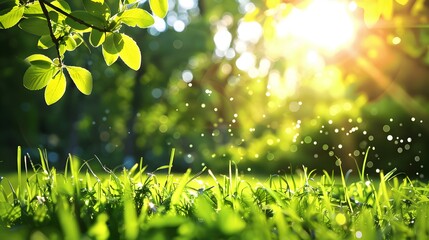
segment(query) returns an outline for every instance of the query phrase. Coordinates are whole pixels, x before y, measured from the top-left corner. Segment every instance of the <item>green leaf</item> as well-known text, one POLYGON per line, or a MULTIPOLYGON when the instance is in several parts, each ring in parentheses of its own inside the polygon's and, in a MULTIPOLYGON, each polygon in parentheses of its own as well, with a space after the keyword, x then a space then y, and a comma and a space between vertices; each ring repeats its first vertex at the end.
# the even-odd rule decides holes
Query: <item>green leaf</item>
POLYGON ((39 38, 37 46, 42 49, 48 49, 54 46, 55 45, 50 35, 44 35, 39 38))
POLYGON ((53 104, 59 100, 64 95, 66 88, 66 80, 64 74, 62 70, 59 70, 54 78, 50 81, 48 83, 45 89, 45 93, 44 95, 46 104, 49 105, 53 104))
POLYGON ((111 11, 108 5, 104 1, 84 0, 83 1, 83 3, 86 10, 92 14, 93 14, 107 20, 110 18, 111 12, 111 11))
POLYGON ((120 34, 122 35, 123 44, 123 48, 120 53, 120 57, 125 64, 129 67, 134 70, 138 70, 140 68, 141 64, 141 53, 139 48, 135 41, 130 37, 124 34, 120 34))
POLYGON ((74 66, 67 66, 66 68, 68 72, 68 73, 75 84, 79 91, 86 95, 87 95, 91 94, 92 90, 93 84, 91 73, 87 70, 83 68, 74 66))
POLYGON ((50 58, 44 55, 40 54, 34 54, 29 56, 24 60, 28 63, 32 65, 34 65, 38 67, 46 68, 50 68, 51 67, 53 62, 52 61, 50 58), (48 67, 43 67, 43 66, 47 66, 48 67))
POLYGON ((0 29, 6 29, 10 28, 14 26, 20 21, 23 16, 24 12, 24 7, 22 6, 14 6, 10 11, 5 14, 0 16, 0 29))
MULTIPOLYGON (((69 5, 66 1, 62 0, 58 0, 56 1, 52 1, 51 4, 54 5, 54 6, 59 8, 67 13, 71 13, 71 9, 69 5)), ((47 7, 48 11, 57 11, 53 9, 48 6, 47 7)))
POLYGON ((26 4, 24 14, 29 15, 39 15, 43 14, 43 12, 41 8, 40 3, 39 1, 33 1, 35 2, 28 3, 26 4))
MULTIPOLYGON (((93 26, 95 26, 99 28, 104 28, 103 25, 104 27, 105 20, 88 12, 84 11, 75 11, 71 13, 72 16, 85 22, 93 26)), ((77 22, 71 18, 69 17, 67 18, 66 19, 66 24, 78 31, 84 31, 88 29, 89 29, 89 27, 77 22)))
POLYGON ((151 14, 150 14, 146 11, 142 9, 136 8, 132 9, 126 10, 119 15, 119 20, 123 22, 125 24, 129 26, 133 27, 137 26, 141 28, 145 28, 149 27, 155 23, 154 19, 151 14))
MULTIPOLYGON (((67 17, 63 14, 60 14, 59 12, 48 6, 46 6, 49 12, 49 15, 51 19, 51 21, 56 22, 62 22, 67 17)), ((68 3, 62 0, 57 0, 59 1, 52 1, 51 4, 67 13, 71 13, 71 9, 68 3)))
POLYGON ((19 27, 23 30, 27 32, 38 36, 49 35, 50 33, 47 21, 45 18, 34 17, 30 17, 30 18, 23 20, 19 25, 19 27))
POLYGON ((119 53, 115 54, 111 54, 106 51, 104 46, 103 44, 102 50, 102 54, 107 66, 109 66, 113 64, 115 62, 116 62, 119 56, 119 53))
POLYGON ((110 33, 112 34, 107 34, 107 36, 105 42, 103 43, 103 47, 105 50, 107 52, 111 54, 119 54, 123 48, 124 46, 124 42, 122 38, 122 35, 118 33, 110 33))
POLYGON ((75 39, 71 36, 66 36, 64 40, 65 40, 66 48, 67 51, 72 51, 76 49, 78 45, 75 39))
POLYGON ((105 34, 95 29, 92 29, 89 40, 90 44, 94 47, 97 47, 104 43, 105 39, 105 34))
POLYGON ((168 0, 149 0, 150 7, 153 13, 157 16, 161 18, 164 18, 166 15, 168 11, 168 0))
POLYGON ((24 75, 23 86, 30 90, 37 90, 41 89, 47 85, 48 83, 52 78, 55 72, 55 68, 54 67, 48 68, 42 68, 35 65, 31 65, 26 71, 24 75))

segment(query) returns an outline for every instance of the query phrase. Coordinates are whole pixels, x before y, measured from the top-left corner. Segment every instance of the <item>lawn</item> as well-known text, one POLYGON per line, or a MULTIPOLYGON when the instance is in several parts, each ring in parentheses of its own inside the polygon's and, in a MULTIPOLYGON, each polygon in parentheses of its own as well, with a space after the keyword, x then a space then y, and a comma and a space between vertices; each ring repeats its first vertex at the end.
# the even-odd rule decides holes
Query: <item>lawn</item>
POLYGON ((103 174, 95 174, 88 163, 78 163, 71 155, 63 172, 49 167, 45 159, 39 164, 28 162, 26 171, 17 171, 16 184, 3 177, 0 188, 0 212, 1 226, 0 239, 408 239, 427 239, 429 235, 429 186, 424 183, 395 175, 394 170, 385 174, 381 171, 378 179, 369 179, 365 174, 365 168, 358 169, 359 179, 347 181, 340 166, 338 176, 326 172, 319 177, 304 167, 300 175, 272 175, 261 181, 257 178, 242 176, 235 164, 230 163, 229 172, 224 175, 217 175, 205 168, 194 174, 189 170, 182 174, 172 174, 173 150, 169 165, 158 168, 155 172, 148 173, 141 162, 130 169, 112 170, 106 168, 103 174), (167 174, 157 174, 164 169, 167 174))

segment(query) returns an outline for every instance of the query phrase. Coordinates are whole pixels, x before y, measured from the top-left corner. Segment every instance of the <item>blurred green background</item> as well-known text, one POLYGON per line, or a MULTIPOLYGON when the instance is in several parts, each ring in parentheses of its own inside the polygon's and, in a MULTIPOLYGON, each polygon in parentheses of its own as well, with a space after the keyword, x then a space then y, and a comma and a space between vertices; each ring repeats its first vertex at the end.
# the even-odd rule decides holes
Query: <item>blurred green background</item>
MULTIPOLYGON (((320 1, 179 0, 170 2, 170 11, 165 19, 157 19, 155 26, 145 30, 123 29, 138 42, 142 53, 142 68, 135 73, 119 61, 109 68, 105 65, 100 49, 88 49, 82 46, 76 51, 66 54, 66 64, 86 67, 93 74, 94 90, 90 96, 83 96, 70 81, 65 95, 57 104, 47 107, 43 99, 43 91, 27 91, 22 84, 22 77, 27 67, 23 59, 31 54, 40 52, 53 57, 55 52, 36 49, 37 38, 16 28, 0 31, 0 101, 2 113, 0 119, 0 168, 2 172, 16 170, 16 148, 20 145, 33 161, 38 161, 38 148, 46 150, 51 166, 63 167, 69 152, 84 161, 98 158, 109 167, 125 166, 130 167, 142 157, 151 169, 167 164, 172 147, 176 149, 175 168, 178 172, 189 167, 199 169, 205 165, 216 171, 225 171, 230 160, 239 164, 241 171, 257 174, 287 173, 304 165, 312 169, 337 170, 340 158, 345 170, 355 169, 355 161, 361 164, 368 148, 368 173, 375 174, 381 170, 387 171, 396 168, 412 177, 426 178, 429 141, 429 26, 429 1, 392 1, 390 12, 382 6, 368 6, 360 1, 330 1, 324 9, 319 7, 320 1), (371 21, 370 11, 379 11, 378 22, 371 21)), ((75 7, 80 8, 79 2, 74 2, 75 7)))

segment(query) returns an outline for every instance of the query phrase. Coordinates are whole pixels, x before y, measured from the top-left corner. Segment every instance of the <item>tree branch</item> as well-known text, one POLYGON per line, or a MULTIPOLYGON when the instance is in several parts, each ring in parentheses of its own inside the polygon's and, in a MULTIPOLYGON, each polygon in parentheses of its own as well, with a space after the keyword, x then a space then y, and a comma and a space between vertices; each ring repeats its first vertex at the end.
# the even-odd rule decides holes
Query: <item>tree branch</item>
POLYGON ((62 58, 60 52, 60 47, 58 38, 55 37, 49 14, 44 2, 45 1, 39 0, 42 10, 47 20, 50 36, 55 45, 58 57, 58 59, 61 65, 62 65, 62 58))
POLYGON ((95 29, 101 32, 109 32, 109 30, 101 28, 98 27, 93 25, 86 22, 81 19, 77 18, 52 4, 51 3, 46 1, 47 0, 40 0, 38 1, 42 4, 43 3, 47 5, 56 11, 73 20, 76 22, 93 29, 95 29))

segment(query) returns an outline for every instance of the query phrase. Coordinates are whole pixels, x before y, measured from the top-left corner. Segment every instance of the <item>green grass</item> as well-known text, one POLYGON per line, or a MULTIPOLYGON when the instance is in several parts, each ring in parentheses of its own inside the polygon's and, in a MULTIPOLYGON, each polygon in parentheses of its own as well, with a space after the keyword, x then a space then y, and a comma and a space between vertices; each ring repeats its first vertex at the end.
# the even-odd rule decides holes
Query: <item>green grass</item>
POLYGON ((142 162, 127 170, 113 171, 104 167, 105 173, 95 174, 88 162, 80 163, 70 155, 67 161, 67 166, 62 173, 49 166, 44 153, 40 152, 42 161, 39 165, 25 158, 23 162, 18 148, 18 167, 16 183, 9 183, 8 179, 3 178, 0 187, 0 239, 194 239, 429 239, 429 186, 425 183, 395 176, 393 171, 385 174, 381 172, 378 179, 372 180, 366 176, 363 167, 358 167, 359 179, 349 183, 341 170, 338 178, 326 172, 319 177, 304 167, 301 175, 273 175, 262 181, 240 175, 237 166, 231 163, 227 175, 216 175, 206 168, 195 174, 189 170, 179 176, 171 173, 174 151, 172 153, 169 165, 158 168, 156 172, 148 173, 142 162), (157 174, 162 169, 167 170, 167 174, 157 174))

